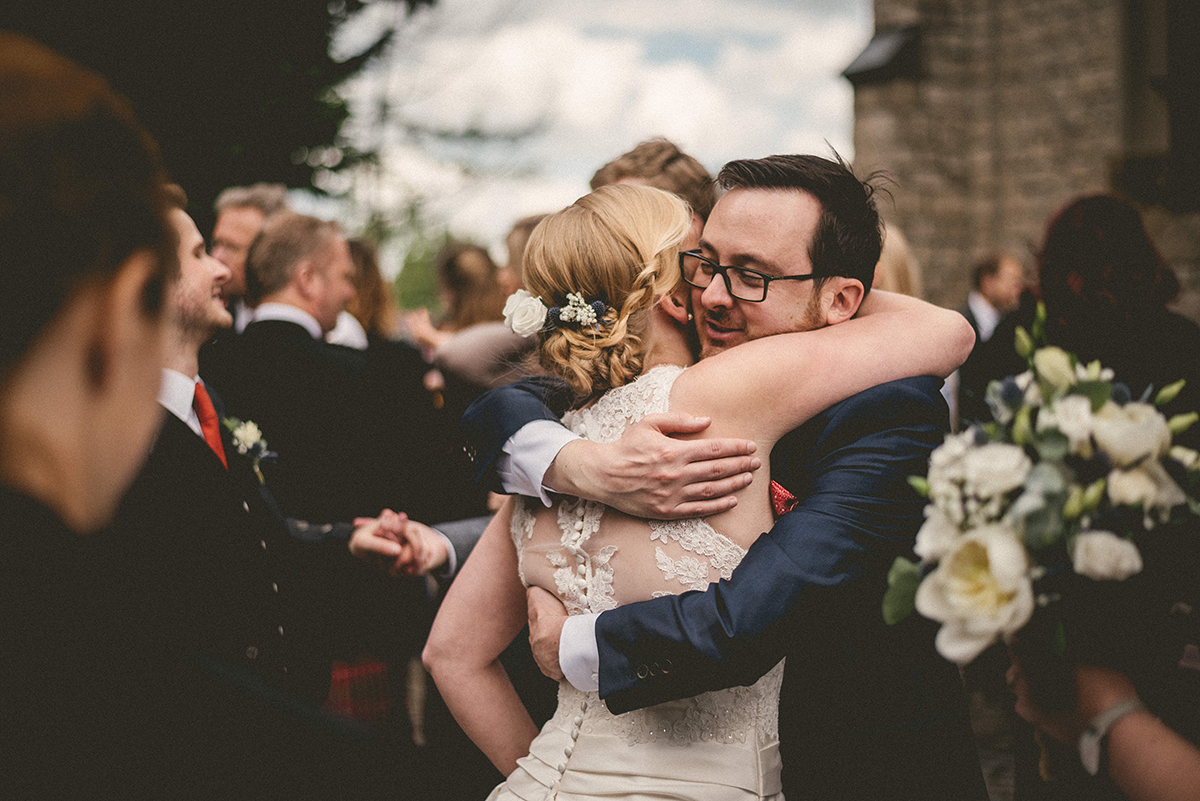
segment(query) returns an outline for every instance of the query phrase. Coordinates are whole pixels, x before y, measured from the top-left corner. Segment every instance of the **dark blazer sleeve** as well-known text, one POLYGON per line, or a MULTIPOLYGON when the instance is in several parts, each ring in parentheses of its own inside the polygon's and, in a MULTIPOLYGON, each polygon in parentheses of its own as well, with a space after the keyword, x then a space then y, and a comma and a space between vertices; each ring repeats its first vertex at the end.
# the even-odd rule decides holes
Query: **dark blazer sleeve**
POLYGON ((557 421, 570 405, 573 396, 566 384, 559 379, 547 376, 534 376, 484 393, 468 407, 462 418, 462 426, 472 450, 476 471, 476 481, 499 493, 506 492, 495 472, 495 461, 505 443, 526 424, 540 420, 557 421))
POLYGON ((843 609, 847 594, 864 597, 863 609, 874 609, 872 624, 883 625, 878 605, 886 585, 886 573, 896 555, 909 554, 922 514, 923 501, 907 484, 907 476, 925 471, 929 452, 942 441, 948 416, 938 379, 926 377, 880 385, 838 404, 779 442, 772 455, 772 471, 802 502, 755 542, 731 578, 709 586, 708 590, 651 600, 602 613, 595 625, 600 657, 600 693, 614 713, 730 686, 753 683, 784 656, 788 640, 784 624, 824 609, 832 596, 843 609))

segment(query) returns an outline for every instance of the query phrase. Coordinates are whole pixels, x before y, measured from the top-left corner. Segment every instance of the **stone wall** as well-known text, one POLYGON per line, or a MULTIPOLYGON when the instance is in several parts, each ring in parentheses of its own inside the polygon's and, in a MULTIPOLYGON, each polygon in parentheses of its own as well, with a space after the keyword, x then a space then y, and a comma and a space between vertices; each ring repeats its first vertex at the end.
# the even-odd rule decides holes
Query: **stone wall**
MULTIPOLYGON (((882 168, 894 178, 893 201, 882 200, 883 216, 903 229, 923 270, 927 298, 955 308, 965 303, 972 262, 993 249, 1007 249, 1025 258, 1030 269, 1049 214, 1078 194, 1111 190, 1115 167, 1128 153, 1127 83, 1127 0, 875 0, 876 26, 919 25, 920 74, 855 88, 855 167, 863 173, 882 168)), ((1186 286, 1177 309, 1200 321, 1200 215, 1172 215, 1159 208, 1146 209, 1147 228, 1186 286)))

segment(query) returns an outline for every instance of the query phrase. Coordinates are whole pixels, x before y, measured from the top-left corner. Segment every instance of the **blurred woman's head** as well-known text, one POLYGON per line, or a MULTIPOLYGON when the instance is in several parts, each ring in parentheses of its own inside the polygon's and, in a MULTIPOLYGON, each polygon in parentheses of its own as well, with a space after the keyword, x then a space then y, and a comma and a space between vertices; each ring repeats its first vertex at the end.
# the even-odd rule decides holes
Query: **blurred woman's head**
POLYGON ((456 331, 478 323, 501 319, 506 295, 498 280, 498 268, 483 248, 467 243, 450 243, 441 250, 436 258, 436 265, 440 292, 444 309, 443 328, 456 331))
POLYGON ((103 79, 28 39, 0 32, 0 472, 5 483, 44 501, 77 531, 91 530, 104 524, 150 446, 161 412, 156 400, 165 340, 162 312, 165 283, 177 277, 176 237, 167 215, 164 173, 153 141, 103 79))
POLYGON ((347 242, 355 269, 354 280, 356 294, 346 308, 358 321, 367 333, 380 338, 392 337, 396 325, 397 311, 393 302, 390 287, 383 277, 378 264, 377 250, 373 242, 360 238, 350 238, 347 242))
POLYGON ((566 308, 573 293, 588 303, 604 303, 594 325, 552 324, 541 334, 539 358, 543 366, 566 378, 581 398, 591 397, 635 379, 641 372, 646 347, 642 339, 649 310, 679 283, 678 251, 690 228, 691 213, 686 203, 668 192, 639 185, 603 186, 569 207, 546 218, 532 233, 524 257, 525 286, 548 307, 566 308))
POLYGON ((1178 294, 1180 286, 1175 274, 1162 258, 1148 236, 1138 210, 1126 201, 1106 194, 1077 198, 1051 217, 1039 258, 1040 291, 1051 317, 1070 327, 1083 324, 1128 320, 1150 312, 1160 311, 1178 294))

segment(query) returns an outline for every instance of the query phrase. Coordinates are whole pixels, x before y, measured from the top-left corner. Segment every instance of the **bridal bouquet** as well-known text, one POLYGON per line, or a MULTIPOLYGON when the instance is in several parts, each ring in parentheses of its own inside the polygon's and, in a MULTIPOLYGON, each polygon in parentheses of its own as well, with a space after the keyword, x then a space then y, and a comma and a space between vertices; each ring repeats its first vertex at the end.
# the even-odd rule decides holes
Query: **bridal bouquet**
MULTIPOLYGON (((1066 574, 1119 582, 1143 569, 1138 543, 1158 528, 1200 512, 1196 490, 1200 483, 1200 455, 1171 441, 1199 419, 1195 412, 1166 419, 1158 408, 1178 395, 1182 381, 1136 400, 1098 361, 1083 365, 1073 354, 1044 344, 1044 309, 1039 309, 1032 333, 1017 329, 1017 352, 1028 361, 1029 370, 990 384, 986 397, 995 421, 948 437, 932 454, 927 477, 912 477, 909 482, 930 501, 914 549, 920 563, 898 558, 890 570, 883 606, 884 619, 893 624, 915 611, 942 624, 935 639, 938 652, 947 659, 964 666, 998 638, 1007 641, 1043 608, 1055 604, 1077 584, 1061 580, 1066 574)), ((1050 648, 1061 657, 1066 636, 1060 619, 1050 637, 1050 648)))

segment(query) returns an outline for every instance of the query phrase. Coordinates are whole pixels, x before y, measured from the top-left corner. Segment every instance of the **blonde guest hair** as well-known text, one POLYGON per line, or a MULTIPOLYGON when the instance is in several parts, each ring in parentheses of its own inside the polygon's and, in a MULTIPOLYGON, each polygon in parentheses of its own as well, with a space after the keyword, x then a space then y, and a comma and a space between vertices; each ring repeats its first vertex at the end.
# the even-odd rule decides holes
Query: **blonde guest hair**
POLYGON ((526 289, 550 307, 564 307, 569 293, 580 293, 587 303, 602 299, 608 306, 595 325, 578 326, 569 322, 546 328, 540 335, 539 359, 542 366, 567 380, 583 404, 610 389, 630 382, 641 373, 645 354, 644 336, 648 312, 662 296, 673 289, 679 280, 677 257, 680 244, 690 229, 691 211, 685 202, 666 191, 639 185, 603 186, 565 209, 547 217, 532 233, 524 256, 526 289))

